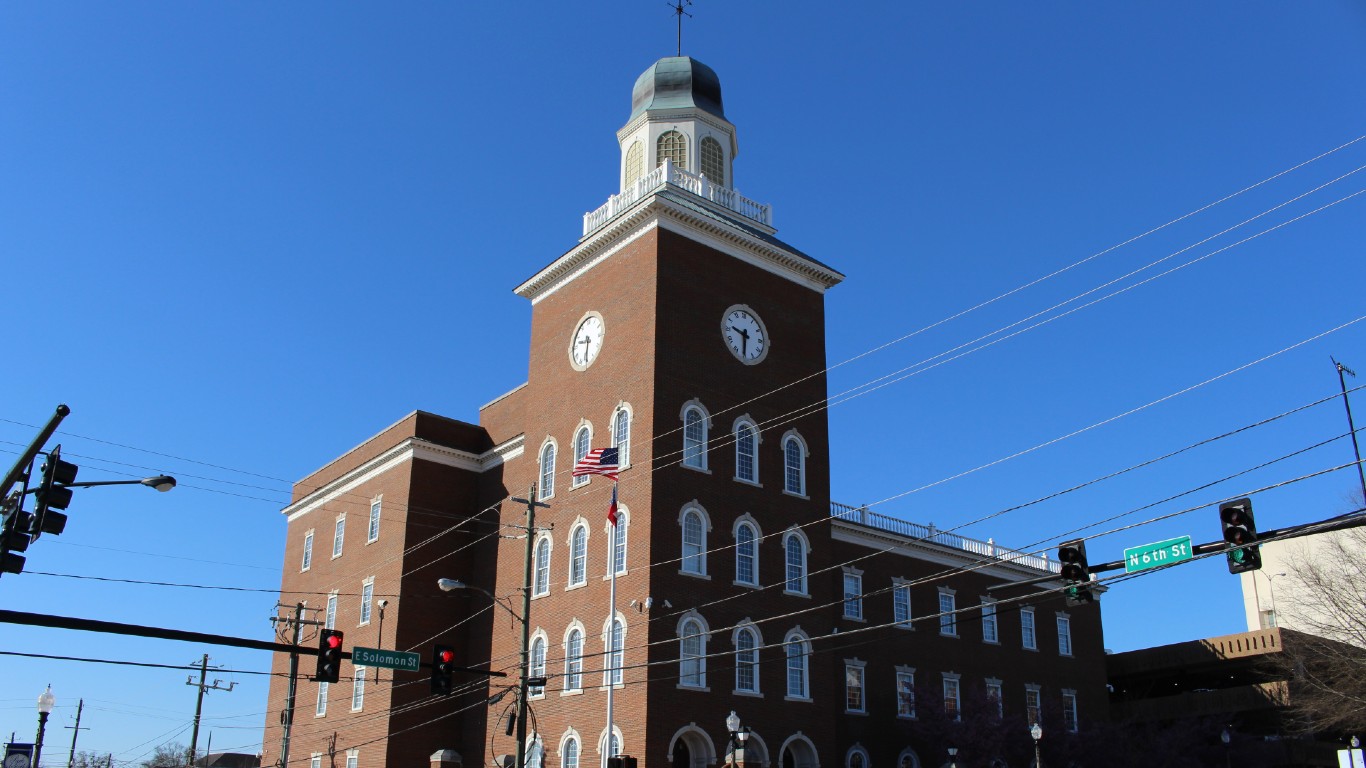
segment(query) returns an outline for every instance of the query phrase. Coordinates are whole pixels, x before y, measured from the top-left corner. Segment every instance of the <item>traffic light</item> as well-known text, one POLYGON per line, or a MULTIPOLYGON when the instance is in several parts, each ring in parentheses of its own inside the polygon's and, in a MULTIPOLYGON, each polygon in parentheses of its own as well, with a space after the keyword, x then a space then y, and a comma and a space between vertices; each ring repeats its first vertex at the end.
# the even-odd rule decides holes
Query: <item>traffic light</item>
POLYGON ((335 683, 339 681, 342 659, 344 634, 342 630, 324 629, 320 633, 320 641, 315 678, 320 682, 335 683))
POLYGON ((452 694, 452 680, 454 669, 455 652, 451 646, 438 644, 434 646, 432 658, 431 689, 433 694, 448 695, 452 694))
POLYGON ((1245 498, 1220 504, 1220 518, 1223 529, 1224 539, 1228 544, 1226 555, 1229 572, 1233 574, 1258 570, 1262 567, 1256 527, 1250 499, 1245 498))
POLYGON ((1068 605, 1080 605, 1094 600, 1090 585, 1091 575, 1084 540, 1079 539, 1063 543, 1059 547, 1057 556, 1061 564, 1061 575, 1068 584, 1064 592, 1068 605))
POLYGON ((67 521, 67 514, 51 510, 63 510, 67 508, 72 499, 73 492, 65 486, 74 482, 78 471, 78 466, 60 459, 61 446, 59 444, 51 451, 42 467, 42 476, 40 485, 35 494, 36 502, 33 523, 30 530, 33 539, 37 539, 43 533, 58 535, 62 533, 67 521))
POLYGON ((26 559, 20 554, 28 548, 30 541, 28 531, 32 524, 32 514, 17 508, 6 509, 4 513, 3 525, 0 529, 0 574, 7 573, 17 574, 22 572, 26 559))

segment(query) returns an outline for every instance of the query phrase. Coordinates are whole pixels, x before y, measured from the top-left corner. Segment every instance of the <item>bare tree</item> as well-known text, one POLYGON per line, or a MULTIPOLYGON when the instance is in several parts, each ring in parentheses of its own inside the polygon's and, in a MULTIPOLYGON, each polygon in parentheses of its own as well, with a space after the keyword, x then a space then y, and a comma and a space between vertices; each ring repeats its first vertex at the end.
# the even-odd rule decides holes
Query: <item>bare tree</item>
POLYGON ((156 747, 153 756, 140 764, 145 768, 180 768, 186 765, 186 759, 188 755, 188 746, 178 742, 169 742, 156 747))

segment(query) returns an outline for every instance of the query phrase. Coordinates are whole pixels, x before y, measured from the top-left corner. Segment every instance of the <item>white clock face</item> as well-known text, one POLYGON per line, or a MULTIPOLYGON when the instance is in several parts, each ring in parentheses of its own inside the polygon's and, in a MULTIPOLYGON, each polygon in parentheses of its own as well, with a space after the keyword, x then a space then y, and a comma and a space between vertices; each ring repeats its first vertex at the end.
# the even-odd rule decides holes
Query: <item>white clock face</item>
POLYGON ((569 355, 572 367, 576 370, 585 370, 593 363, 601 349, 605 333, 605 327, 601 316, 595 312, 589 312, 580 322, 573 334, 570 341, 569 355))
POLYGON ((722 317, 722 335, 727 346, 735 357, 745 364, 752 365, 763 360, 769 348, 768 332, 757 314, 744 305, 734 305, 722 317))

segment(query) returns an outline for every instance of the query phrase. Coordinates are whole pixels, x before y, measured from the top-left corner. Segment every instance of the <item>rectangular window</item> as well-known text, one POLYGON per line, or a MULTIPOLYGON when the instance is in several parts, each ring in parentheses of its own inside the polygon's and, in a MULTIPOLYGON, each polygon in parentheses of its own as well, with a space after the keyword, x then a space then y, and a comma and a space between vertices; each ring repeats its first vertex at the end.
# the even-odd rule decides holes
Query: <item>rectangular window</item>
POLYGON ((999 679, 988 678, 986 682, 986 693, 989 704, 995 711, 997 719, 1002 718, 1004 714, 1003 707, 1003 701, 1002 684, 999 679))
POLYGON ((360 616, 360 625, 364 625, 369 623, 371 618, 373 591, 373 576, 363 582, 361 597, 360 616))
POLYGON ((346 756, 346 768, 358 768, 358 750, 348 750, 346 756))
POLYGON ((914 670, 899 670, 896 675, 897 716, 905 718, 916 718, 914 680, 914 670))
POLYGON ((325 616, 325 627, 331 629, 335 627, 335 623, 337 610, 337 602, 338 596, 334 591, 328 598, 325 616))
POLYGON ((1062 694, 1063 712, 1064 727, 1071 732, 1077 732, 1078 728, 1078 722, 1076 698, 1075 691, 1069 690, 1064 690, 1062 694))
POLYGON ((314 531, 310 530, 306 532, 304 539, 301 571, 308 571, 311 567, 312 552, 314 535, 314 531))
POLYGON ((372 501, 370 512, 367 536, 367 543, 377 541, 379 534, 379 528, 382 503, 381 499, 378 498, 372 501))
POLYGON ((353 689, 353 693, 351 701, 351 707, 352 711, 360 711, 363 707, 364 696, 367 668, 363 666, 354 666, 353 689))
POLYGON ((960 696, 960 684, 958 676, 945 673, 943 684, 943 697, 945 716, 957 720, 961 719, 960 696))
POLYGON ((1026 685, 1026 719, 1031 725, 1039 722, 1040 708, 1040 688, 1036 685, 1026 685))
POLYGON ((325 716, 327 709, 327 702, 328 688, 329 684, 326 682, 320 682, 318 685, 317 699, 315 713, 316 716, 325 716))
POLYGON ((1023 648, 1031 650, 1037 650, 1037 641, 1035 629, 1034 614, 1033 609, 1021 608, 1020 615, 1022 634, 1022 642, 1023 648))
POLYGON ((846 572, 843 576, 844 602, 843 614, 846 618, 863 619, 862 602, 861 575, 857 573, 850 573, 846 572))
POLYGON ((846 711, 862 713, 866 711, 864 696, 865 684, 864 667, 860 665, 846 665, 845 671, 846 685, 846 711))
POLYGON ((952 591, 941 588, 939 594, 939 605, 940 615, 939 619, 941 635, 957 636, 956 621, 956 599, 952 591))
POLYGON ((321 753, 315 753, 311 755, 310 762, 310 768, 321 768, 321 753))
POLYGON ((345 529, 345 516, 342 515, 337 518, 334 531, 334 544, 332 556, 334 558, 341 556, 343 550, 343 546, 345 529))
POLYGON ((998 643, 999 639, 995 604, 991 601, 983 600, 981 608, 982 614, 982 621, 983 641, 989 643, 998 643))
POLYGON ((1057 624, 1059 651, 1060 655, 1068 656, 1072 655, 1072 646, 1070 632, 1070 618, 1065 615, 1057 615, 1057 624))
POLYGON ((894 620, 900 628, 911 629, 911 618, 912 620, 910 585, 903 583, 894 583, 893 592, 894 614, 894 620))

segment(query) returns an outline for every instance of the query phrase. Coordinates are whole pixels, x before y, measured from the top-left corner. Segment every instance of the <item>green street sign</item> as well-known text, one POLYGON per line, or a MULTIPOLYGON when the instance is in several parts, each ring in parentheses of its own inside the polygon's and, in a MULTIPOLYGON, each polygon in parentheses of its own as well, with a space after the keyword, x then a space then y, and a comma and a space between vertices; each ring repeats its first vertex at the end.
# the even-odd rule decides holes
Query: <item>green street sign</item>
POLYGON ((1192 559, 1191 536, 1182 537, 1158 542, 1124 550, 1125 573, 1132 573, 1192 559))
POLYGON ((421 664, 420 656, 416 653, 368 648, 357 646, 352 649, 352 663, 357 666, 378 667, 411 671, 419 671, 421 664))

